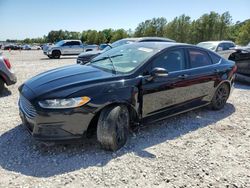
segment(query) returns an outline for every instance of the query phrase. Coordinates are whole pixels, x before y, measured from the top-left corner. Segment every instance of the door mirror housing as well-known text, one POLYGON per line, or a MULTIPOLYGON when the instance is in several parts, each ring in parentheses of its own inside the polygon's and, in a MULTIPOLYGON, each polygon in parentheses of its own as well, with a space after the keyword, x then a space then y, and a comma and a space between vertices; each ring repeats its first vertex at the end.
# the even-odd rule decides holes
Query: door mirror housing
POLYGON ((153 78, 158 77, 164 77, 168 76, 168 71, 166 69, 157 67, 153 69, 151 73, 151 75, 153 78))

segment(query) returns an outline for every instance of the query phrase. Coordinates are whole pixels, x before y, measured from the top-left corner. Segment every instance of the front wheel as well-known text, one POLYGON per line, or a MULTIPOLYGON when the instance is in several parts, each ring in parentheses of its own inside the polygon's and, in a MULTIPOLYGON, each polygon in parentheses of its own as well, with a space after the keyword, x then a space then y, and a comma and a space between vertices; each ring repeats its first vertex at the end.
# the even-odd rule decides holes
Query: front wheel
POLYGON ((211 106, 213 110, 218 110, 222 109, 225 105, 230 93, 230 89, 228 85, 224 84, 220 85, 218 89, 217 89, 211 102, 211 106))
POLYGON ((100 143, 104 149, 115 151, 121 148, 126 143, 128 135, 129 123, 129 112, 126 106, 122 105, 118 105, 120 106, 114 106, 108 107, 101 111, 97 126, 97 138, 100 143))
POLYGON ((57 50, 53 51, 52 52, 52 57, 56 59, 59 59, 61 55, 61 52, 57 50))

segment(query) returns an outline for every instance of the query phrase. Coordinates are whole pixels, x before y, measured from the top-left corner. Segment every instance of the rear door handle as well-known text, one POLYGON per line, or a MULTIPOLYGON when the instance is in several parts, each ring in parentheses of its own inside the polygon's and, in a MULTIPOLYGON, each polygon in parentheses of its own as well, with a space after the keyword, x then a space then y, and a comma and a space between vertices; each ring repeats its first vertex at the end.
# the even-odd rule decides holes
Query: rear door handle
POLYGON ((187 74, 183 74, 183 75, 178 76, 178 78, 185 79, 189 76, 187 74))

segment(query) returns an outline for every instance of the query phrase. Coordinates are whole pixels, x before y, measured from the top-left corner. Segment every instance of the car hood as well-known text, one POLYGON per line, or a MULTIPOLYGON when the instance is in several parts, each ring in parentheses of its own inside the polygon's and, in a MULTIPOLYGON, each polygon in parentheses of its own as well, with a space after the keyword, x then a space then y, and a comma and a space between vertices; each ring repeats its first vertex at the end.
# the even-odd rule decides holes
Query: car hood
POLYGON ((88 56, 98 55, 102 53, 102 51, 100 50, 95 51, 83 52, 79 54, 78 58, 80 58, 88 56))
POLYGON ((28 98, 41 97, 53 98, 55 96, 66 97, 86 88, 94 84, 102 82, 115 76, 112 73, 106 72, 99 69, 91 66, 79 65, 70 65, 72 66, 67 66, 51 70, 40 74, 30 79, 26 82, 20 88, 20 92, 28 97, 28 98), (24 87, 26 87, 25 91, 26 90, 32 91, 25 94, 24 87))

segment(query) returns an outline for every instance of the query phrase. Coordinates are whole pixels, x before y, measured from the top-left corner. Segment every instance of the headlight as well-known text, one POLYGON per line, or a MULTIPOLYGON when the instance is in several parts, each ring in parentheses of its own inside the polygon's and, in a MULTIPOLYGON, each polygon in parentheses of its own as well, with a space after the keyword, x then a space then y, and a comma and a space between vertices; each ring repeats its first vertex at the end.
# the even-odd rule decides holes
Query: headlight
POLYGON ((79 107, 87 103, 91 100, 89 97, 85 96, 83 97, 72 98, 64 99, 53 99, 41 101, 38 102, 39 104, 42 108, 53 109, 59 109, 72 108, 79 107))

